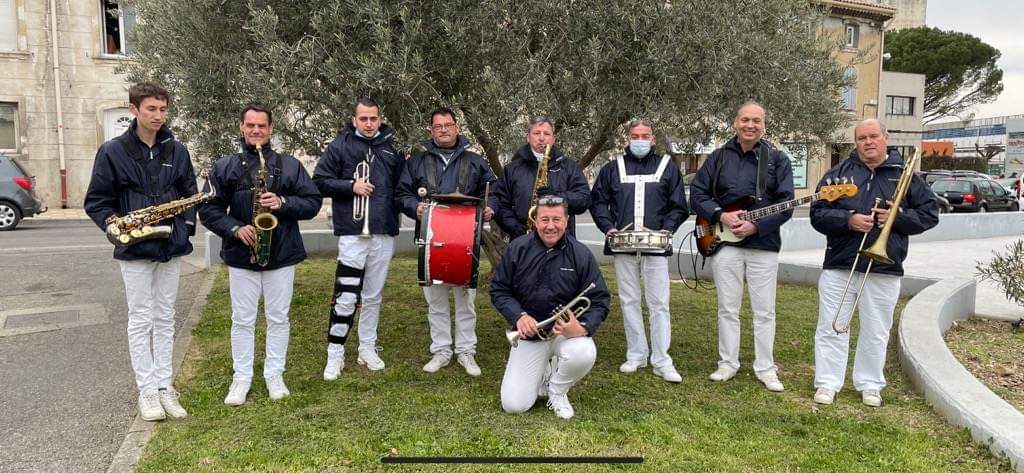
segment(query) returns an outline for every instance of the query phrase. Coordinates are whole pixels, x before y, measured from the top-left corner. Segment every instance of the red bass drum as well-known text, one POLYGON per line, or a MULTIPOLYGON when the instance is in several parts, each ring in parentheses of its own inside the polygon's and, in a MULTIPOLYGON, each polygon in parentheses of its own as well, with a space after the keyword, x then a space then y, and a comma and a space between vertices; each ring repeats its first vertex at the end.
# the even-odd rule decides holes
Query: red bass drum
POLYGON ((435 196, 435 201, 428 203, 417 226, 418 266, 418 283, 422 286, 430 286, 436 284, 446 284, 475 288, 477 284, 480 242, 480 233, 482 214, 479 200, 471 197, 463 199, 444 199, 440 196, 435 196))

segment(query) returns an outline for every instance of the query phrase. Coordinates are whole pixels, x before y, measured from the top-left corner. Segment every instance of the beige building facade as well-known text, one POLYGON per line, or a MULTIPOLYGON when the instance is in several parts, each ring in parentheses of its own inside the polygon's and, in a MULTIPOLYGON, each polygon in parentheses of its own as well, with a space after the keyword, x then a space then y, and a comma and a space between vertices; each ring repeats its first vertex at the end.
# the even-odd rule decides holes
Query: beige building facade
POLYGON ((882 0, 881 3, 896 8, 896 14, 892 21, 888 24, 888 31, 910 28, 926 26, 927 0, 882 0))
POLYGON ((37 194, 52 208, 64 207, 80 208, 89 182, 96 150, 102 142, 123 133, 132 119, 127 109, 127 84, 123 75, 117 73, 116 68, 127 60, 125 54, 130 48, 125 36, 134 26, 134 14, 129 8, 122 9, 113 0, 0 0, 0 85, 0 152, 13 157, 35 178, 37 194))
POLYGON ((923 109, 925 82, 925 76, 921 74, 914 74, 883 71, 880 86, 882 97, 882 116, 879 117, 889 130, 889 147, 896 147, 904 158, 908 158, 915 148, 920 148, 924 131, 923 116, 923 109))

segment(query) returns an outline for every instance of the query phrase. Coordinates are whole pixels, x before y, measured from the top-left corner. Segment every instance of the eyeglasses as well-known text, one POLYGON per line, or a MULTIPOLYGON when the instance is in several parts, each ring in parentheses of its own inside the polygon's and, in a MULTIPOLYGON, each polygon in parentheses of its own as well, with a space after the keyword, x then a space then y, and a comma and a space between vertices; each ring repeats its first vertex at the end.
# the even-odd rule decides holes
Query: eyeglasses
POLYGON ((453 130, 457 127, 457 123, 449 123, 445 124, 436 124, 431 127, 434 131, 442 131, 448 129, 453 129, 453 130))
POLYGON ((565 203, 565 199, 562 197, 554 195, 546 195, 539 198, 537 204, 543 206, 553 206, 562 205, 565 203))

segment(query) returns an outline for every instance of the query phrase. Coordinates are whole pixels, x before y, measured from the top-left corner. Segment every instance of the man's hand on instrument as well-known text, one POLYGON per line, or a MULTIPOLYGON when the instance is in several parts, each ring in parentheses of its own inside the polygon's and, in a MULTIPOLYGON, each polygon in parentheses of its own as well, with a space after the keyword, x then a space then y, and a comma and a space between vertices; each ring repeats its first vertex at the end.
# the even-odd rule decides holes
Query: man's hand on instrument
POLYGON ((753 223, 748 221, 740 220, 738 225, 730 227, 730 231, 736 236, 740 238, 744 238, 758 233, 757 227, 753 223))
POLYGON ((552 333, 563 336, 567 338, 572 338, 586 335, 586 330, 579 322, 571 310, 567 310, 567 320, 565 321, 560 319, 555 321, 555 324, 552 330, 552 333))
POLYGON ((485 207, 484 210, 483 214, 483 218, 485 222, 490 222, 493 217, 494 213, 493 209, 489 207, 485 207))
POLYGON ((271 192, 264 192, 260 197, 259 202, 262 207, 270 208, 272 210, 276 210, 280 209, 281 205, 281 201, 279 197, 275 194, 271 192))
POLYGON ((420 203, 417 205, 416 212, 416 216, 417 220, 423 219, 422 218, 423 214, 427 206, 428 205, 424 203, 420 203))
POLYGON ((746 211, 741 210, 737 210, 739 211, 725 212, 721 213, 719 219, 720 221, 732 230, 738 226, 742 222, 741 217, 746 211))
POLYGON ((528 314, 524 314, 516 321, 516 327, 522 339, 534 336, 537 334, 537 324, 535 319, 528 314))
POLYGON ((235 230, 234 237, 241 241, 246 245, 251 247, 255 246, 256 242, 256 230, 254 226, 250 225, 245 225, 235 230))
POLYGON ((367 196, 371 194, 375 188, 374 185, 369 182, 365 179, 357 179, 353 185, 353 192, 360 196, 367 196))
POLYGON ((606 236, 611 235, 618 232, 619 230, 616 228, 612 228, 607 231, 606 236))
POLYGON ((865 233, 870 231, 874 226, 874 220, 871 215, 861 214, 855 214, 857 213, 851 215, 848 221, 848 227, 853 231, 865 233))
POLYGON ((872 211, 875 212, 875 217, 878 225, 884 225, 888 219, 890 214, 890 209, 892 205, 892 201, 888 199, 887 203, 889 207, 885 208, 872 208, 872 211))

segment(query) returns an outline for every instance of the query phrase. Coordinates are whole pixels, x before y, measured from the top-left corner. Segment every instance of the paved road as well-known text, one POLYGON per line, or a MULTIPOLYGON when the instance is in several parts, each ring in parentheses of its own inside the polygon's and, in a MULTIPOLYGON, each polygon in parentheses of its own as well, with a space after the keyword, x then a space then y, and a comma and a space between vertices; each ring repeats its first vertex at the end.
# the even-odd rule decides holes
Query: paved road
MULTIPOLYGON (((27 219, 14 232, 0 232, 0 367, 0 471, 105 471, 135 416, 137 395, 129 361, 126 332, 127 313, 119 265, 113 260, 111 247, 97 228, 89 222, 61 220, 27 219)), ((198 256, 183 260, 177 307, 177 327, 181 327, 205 273, 200 273, 198 256)))

